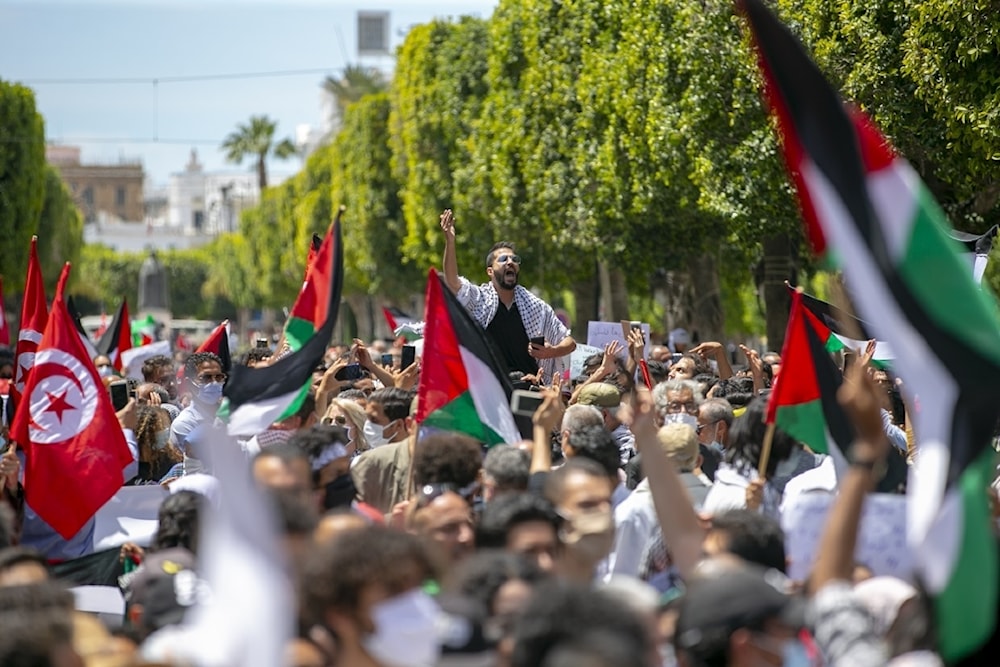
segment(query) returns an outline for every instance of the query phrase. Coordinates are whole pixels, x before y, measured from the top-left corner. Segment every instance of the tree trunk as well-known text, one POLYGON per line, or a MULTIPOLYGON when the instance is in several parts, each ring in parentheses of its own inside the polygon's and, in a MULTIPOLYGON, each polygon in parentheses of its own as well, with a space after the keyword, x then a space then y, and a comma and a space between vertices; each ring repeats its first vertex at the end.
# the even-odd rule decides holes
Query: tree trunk
POLYGON ((596 274, 592 274, 573 283, 571 290, 574 296, 575 308, 574 320, 572 329, 575 340, 582 343, 586 341, 588 322, 598 319, 598 288, 596 274))
POLYGON ((772 351, 780 351, 783 344, 791 303, 791 295, 784 281, 795 281, 796 271, 794 260, 796 249, 788 236, 770 236, 763 240, 764 261, 763 270, 763 288, 767 342, 768 349, 772 351))
POLYGON ((710 252, 688 261, 688 274, 690 278, 690 301, 689 332, 692 342, 719 341, 724 342, 724 314, 722 306, 717 257, 710 252))
POLYGON ((630 318, 629 310, 628 295, 625 272, 619 268, 609 269, 610 294, 609 295, 611 321, 615 321, 626 320, 630 318))
POLYGON ((267 186, 266 157, 266 155, 258 155, 257 166, 258 183, 261 197, 263 193, 267 186))
POLYGON ((345 300, 349 303, 356 320, 356 330, 355 335, 362 338, 368 336, 365 342, 370 342, 373 329, 368 302, 370 298, 368 295, 360 294, 345 296, 345 300))

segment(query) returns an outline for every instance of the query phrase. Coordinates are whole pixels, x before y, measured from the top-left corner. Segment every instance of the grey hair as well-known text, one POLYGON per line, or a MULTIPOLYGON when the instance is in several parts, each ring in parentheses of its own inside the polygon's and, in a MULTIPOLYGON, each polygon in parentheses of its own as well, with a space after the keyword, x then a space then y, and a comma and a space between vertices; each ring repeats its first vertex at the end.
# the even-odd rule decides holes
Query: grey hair
POLYGON ((652 395, 657 410, 660 415, 666 414, 668 400, 666 399, 667 392, 690 391, 696 406, 700 407, 705 400, 698 382, 686 379, 673 379, 659 383, 653 388, 652 395))
POLYGON ((727 400, 720 398, 705 399, 707 400, 701 406, 704 410, 705 422, 712 423, 723 421, 727 426, 731 426, 734 419, 733 407, 727 400))
POLYGON ((582 428, 590 426, 604 426, 604 420, 602 412, 597 407, 590 405, 585 405, 575 404, 568 407, 565 412, 562 420, 561 427, 561 431, 568 431, 572 434, 578 431, 582 428))
POLYGON ((499 489, 506 490, 526 490, 528 486, 530 467, 530 457, 528 453, 510 444, 498 444, 488 450, 483 462, 483 472, 492 479, 499 489))

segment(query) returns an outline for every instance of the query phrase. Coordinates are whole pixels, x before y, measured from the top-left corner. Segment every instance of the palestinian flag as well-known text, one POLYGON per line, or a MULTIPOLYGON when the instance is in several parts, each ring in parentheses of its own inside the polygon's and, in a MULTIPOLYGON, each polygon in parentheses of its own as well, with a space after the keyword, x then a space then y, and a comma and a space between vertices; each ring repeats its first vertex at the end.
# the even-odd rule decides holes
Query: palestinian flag
MULTIPOLYGON (((322 245, 313 258, 311 249, 306 278, 286 322, 284 330, 284 343, 278 347, 278 354, 286 344, 292 352, 301 349, 316 334, 318 327, 327 320, 330 314, 335 321, 339 300, 339 293, 342 281, 338 278, 336 288, 338 298, 330 311, 328 297, 332 294, 330 281, 333 277, 330 266, 321 264, 314 272, 313 265, 319 262, 322 245)), ((336 253, 342 254, 339 232, 342 215, 345 209, 342 205, 338 211, 333 224, 337 230, 336 253)), ((331 241, 329 232, 323 242, 328 245, 331 241)), ((338 262, 338 271, 343 271, 338 262)))
POLYGON ((849 421, 837 401, 837 392, 842 382, 842 376, 828 353, 811 323, 800 292, 794 291, 792 295, 792 305, 781 354, 783 369, 769 397, 765 422, 775 424, 785 432, 817 453, 831 454, 840 469, 846 464, 843 454, 850 446, 855 436, 849 421))
POLYGON ((404 338, 407 343, 411 343, 416 340, 421 339, 423 330, 424 323, 420 321, 396 307, 383 307, 383 314, 388 327, 394 336, 404 338))
POLYGON ((895 371, 902 379, 911 406, 918 396, 921 408, 913 414, 918 451, 917 470, 909 487, 907 530, 923 583, 934 599, 941 654, 949 664, 973 653, 992 637, 996 626, 998 579, 997 549, 985 491, 993 473, 995 456, 990 444, 1000 398, 1000 318, 989 294, 979 289, 948 230, 945 216, 911 167, 892 150, 870 122, 859 113, 850 113, 790 32, 757 0, 741 1, 751 25, 765 80, 765 93, 777 120, 789 169, 796 177, 812 239, 818 235, 840 259, 850 294, 860 316, 872 325, 875 336, 892 344, 895 371))
POLYGON ((509 406, 512 390, 503 365, 489 343, 484 329, 474 321, 432 267, 428 280, 425 311, 424 348, 418 390, 417 424, 435 429, 462 432, 488 445, 519 442, 521 438, 509 406))
POLYGON ((308 277, 309 270, 322 244, 322 238, 317 234, 313 234, 311 239, 307 257, 305 273, 303 280, 305 281, 308 277))
POLYGON ((196 352, 209 352, 217 355, 222 360, 222 368, 224 372, 229 373, 232 366, 229 342, 229 321, 228 319, 219 324, 196 350, 196 352))
MULTIPOLYGON (((833 353, 846 351, 860 355, 865 353, 868 340, 874 339, 870 326, 853 315, 815 297, 802 293, 801 301, 805 314, 813 328, 819 336, 828 352, 833 353)), ((874 366, 885 369, 891 366, 892 356, 891 346, 885 341, 876 339, 876 349, 872 362, 874 366)), ((789 287, 794 293, 796 288, 789 287)))
POLYGON ((75 305, 72 295, 66 297, 65 301, 67 309, 84 346, 86 349, 90 359, 93 360, 97 355, 96 349, 85 329, 82 323, 82 317, 75 305))
POLYGON ((133 341, 127 301, 124 297, 110 325, 103 334, 96 345, 98 353, 108 356, 114 368, 118 371, 122 371, 122 364, 121 353, 133 347, 133 341))
POLYGON ((343 280, 343 255, 339 215, 320 247, 296 306, 305 301, 312 305, 308 313, 302 305, 297 312, 306 317, 301 321, 316 323, 312 333, 294 351, 266 367, 251 368, 237 364, 232 369, 229 380, 224 389, 224 401, 220 407, 219 416, 228 422, 228 433, 234 436, 252 436, 264 431, 272 424, 293 415, 300 407, 310 388, 314 371, 324 357, 335 326, 343 280))
POLYGON ((972 267, 975 282, 981 284, 988 263, 988 259, 994 239, 998 230, 998 225, 994 225, 986 233, 979 235, 953 230, 948 231, 950 236, 964 246, 966 259, 972 267))

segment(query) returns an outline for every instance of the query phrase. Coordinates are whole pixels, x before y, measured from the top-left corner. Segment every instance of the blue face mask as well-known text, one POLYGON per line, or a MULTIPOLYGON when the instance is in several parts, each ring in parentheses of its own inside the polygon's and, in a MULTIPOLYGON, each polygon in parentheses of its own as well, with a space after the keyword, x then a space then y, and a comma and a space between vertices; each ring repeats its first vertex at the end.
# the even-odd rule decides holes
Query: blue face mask
POLYGON ((797 640, 790 640, 785 643, 782 652, 782 663, 783 667, 811 667, 811 663, 805 647, 801 641, 797 640))
POLYGON ((196 397, 200 403, 208 405, 217 405, 221 402, 223 395, 223 383, 212 382, 205 385, 200 388, 196 397))

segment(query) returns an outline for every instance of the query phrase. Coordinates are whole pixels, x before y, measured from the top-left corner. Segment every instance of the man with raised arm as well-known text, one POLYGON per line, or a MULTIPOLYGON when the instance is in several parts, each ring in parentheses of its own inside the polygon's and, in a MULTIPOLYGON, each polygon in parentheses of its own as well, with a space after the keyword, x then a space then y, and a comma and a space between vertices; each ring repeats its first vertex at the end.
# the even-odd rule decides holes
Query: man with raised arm
POLYGON ((551 380, 559 358, 569 355, 577 345, 569 331, 557 318, 549 305, 518 284, 521 259, 510 242, 498 242, 492 247, 486 257, 486 273, 490 281, 477 286, 459 275, 456 258, 454 216, 449 208, 440 215, 440 223, 445 235, 445 247, 443 263, 446 284, 473 318, 483 326, 499 350, 508 370, 535 376, 541 368, 545 377, 551 380))

